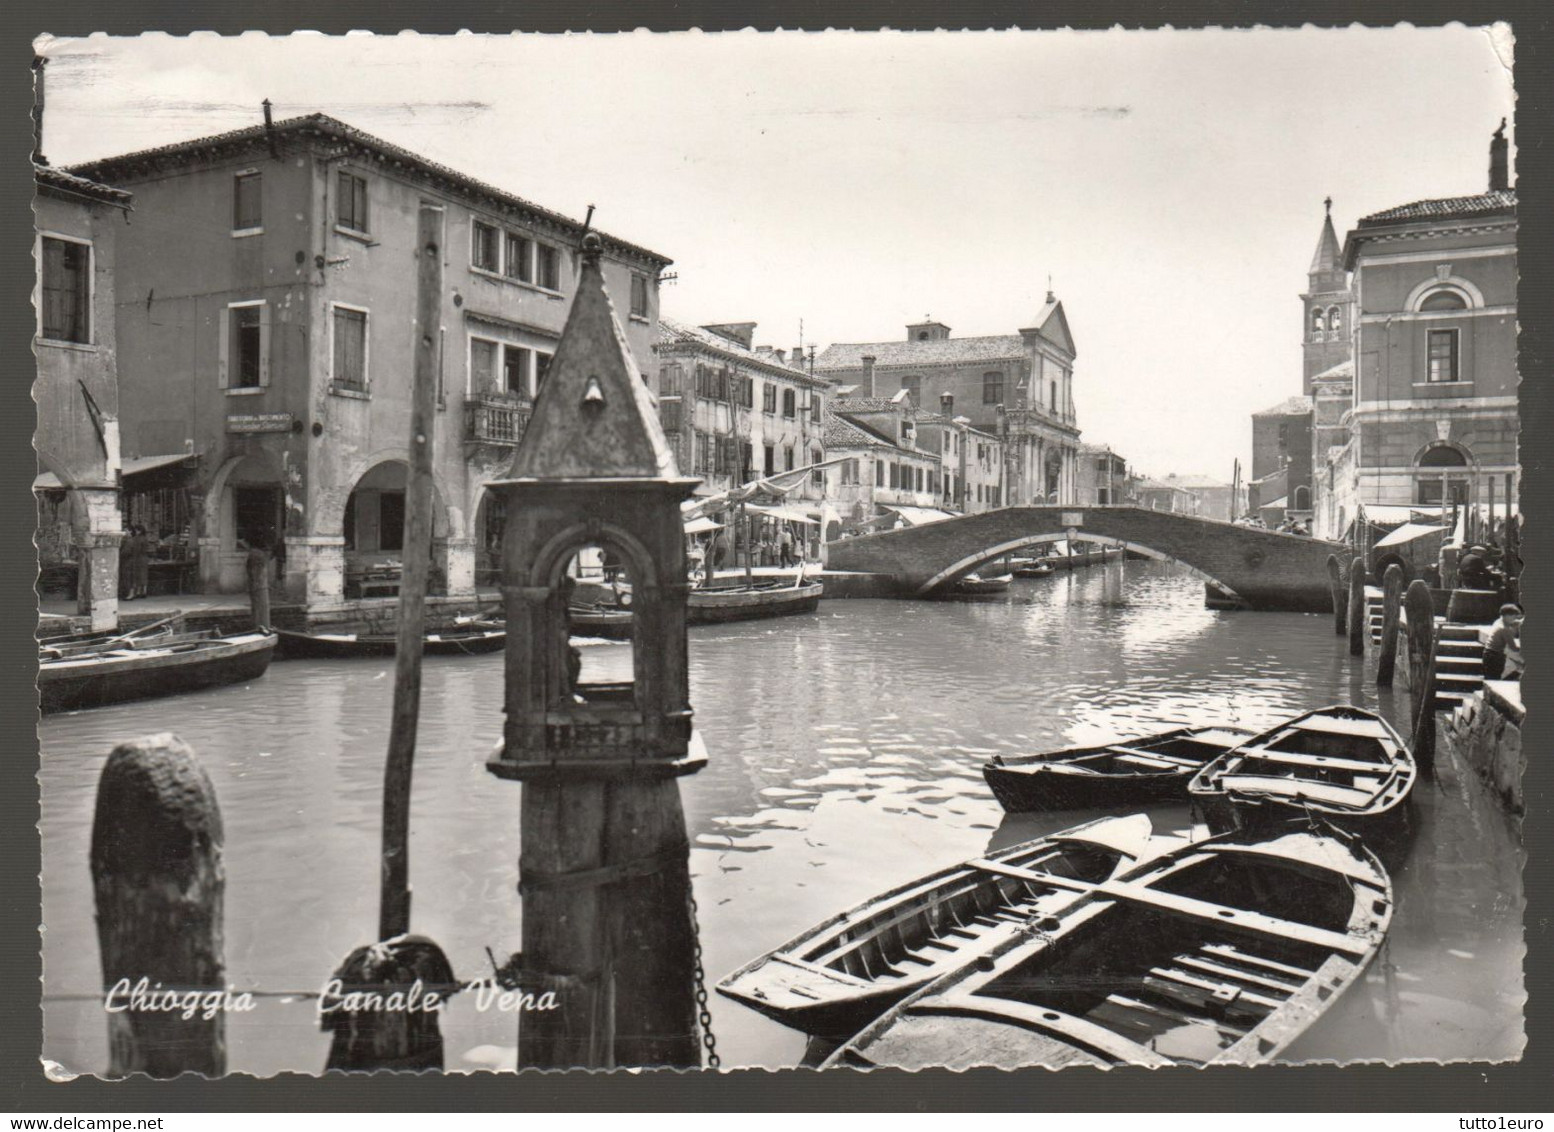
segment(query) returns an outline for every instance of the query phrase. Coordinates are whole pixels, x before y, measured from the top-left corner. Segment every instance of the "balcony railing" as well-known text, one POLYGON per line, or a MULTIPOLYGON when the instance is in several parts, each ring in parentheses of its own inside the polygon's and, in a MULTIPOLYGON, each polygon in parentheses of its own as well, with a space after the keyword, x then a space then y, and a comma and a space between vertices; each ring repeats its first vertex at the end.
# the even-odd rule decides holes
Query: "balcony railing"
POLYGON ((495 394, 475 394, 465 398, 465 438, 467 442, 507 445, 516 445, 521 438, 532 414, 532 402, 495 394))

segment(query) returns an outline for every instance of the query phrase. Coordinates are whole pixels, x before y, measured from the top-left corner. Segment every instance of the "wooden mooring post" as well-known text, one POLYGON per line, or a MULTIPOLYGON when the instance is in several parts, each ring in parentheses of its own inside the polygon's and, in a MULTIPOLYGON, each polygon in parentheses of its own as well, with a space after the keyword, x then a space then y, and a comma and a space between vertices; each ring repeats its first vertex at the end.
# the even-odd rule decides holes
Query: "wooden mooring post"
POLYGON ((109 1043, 109 1077, 123 1077, 136 1072, 163 1079, 190 1072, 216 1077, 226 1073, 225 1010, 199 1008, 186 1017, 183 1011, 156 1008, 159 992, 221 996, 226 991, 223 952, 223 827, 214 787, 192 749, 171 733, 163 733, 122 743, 111 752, 99 777, 90 853, 109 1043))
POLYGON ((1368 615, 1365 590, 1366 582, 1366 570, 1364 560, 1356 556, 1350 564, 1347 603, 1347 628, 1349 651, 1352 656, 1362 656, 1365 650, 1365 636, 1368 631, 1368 615))
POLYGON ((1415 579, 1408 587, 1404 601, 1407 620, 1410 669, 1410 694, 1413 726, 1411 744, 1416 762, 1423 771, 1433 770, 1436 734, 1434 701, 1435 697, 1436 635, 1433 600, 1428 585, 1422 580, 1415 579))
POLYGON ((271 628, 270 599, 270 557, 267 551, 255 546, 248 551, 245 564, 251 612, 255 628, 262 630, 271 628))
POLYGON ((1348 593, 1342 564, 1336 554, 1328 556, 1327 565, 1334 616, 1334 632, 1339 635, 1345 635, 1347 628, 1348 593))
POLYGON ((1388 565, 1383 575, 1383 621, 1376 676, 1377 687, 1391 687, 1394 679, 1404 586, 1402 566, 1395 562, 1388 565))

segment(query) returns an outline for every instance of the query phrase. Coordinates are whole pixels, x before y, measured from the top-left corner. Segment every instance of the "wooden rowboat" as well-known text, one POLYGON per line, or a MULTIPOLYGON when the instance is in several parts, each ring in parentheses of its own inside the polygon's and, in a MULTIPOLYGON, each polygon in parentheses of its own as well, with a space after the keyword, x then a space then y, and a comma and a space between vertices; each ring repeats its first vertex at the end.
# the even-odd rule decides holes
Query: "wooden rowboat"
POLYGON ((718 992, 788 1026, 819 1036, 846 1037, 899 999, 1017 934, 1027 924, 1071 903, 1076 893, 1136 863, 1152 842, 1149 817, 1137 814, 1095 821, 942 870, 885 892, 820 924, 727 976, 717 986, 718 992))
POLYGON ((1393 908, 1391 881, 1375 857, 1356 840, 1328 827, 1315 831, 1305 823, 1288 823, 1270 834, 1228 833, 1156 856, 1117 879, 1097 883, 1043 924, 1007 939, 994 951, 922 988, 834 1052, 823 1064, 960 1070, 975 1067, 1258 1064, 1275 1058, 1361 976, 1385 938, 1393 908))
POLYGON ((978 596, 1002 593, 1008 590, 1012 582, 1013 575, 1005 574, 986 578, 974 573, 963 576, 949 587, 950 596, 978 596))
POLYGON ((117 647, 104 646, 69 649, 55 645, 41 649, 37 682, 42 713, 69 711, 248 681, 264 674, 278 644, 274 633, 254 632, 223 636, 209 632, 173 634, 145 642, 125 641, 117 647))
POLYGON ((983 774, 999 803, 1009 812, 1131 804, 1185 797, 1189 780, 1208 762, 1246 740, 1252 733, 1238 728, 1216 727, 1178 728, 1157 734, 1097 746, 1074 748, 1032 755, 996 756, 983 767, 983 774))
POLYGON ((1046 577, 1055 573, 1054 568, 1047 562, 1036 560, 1015 565, 1012 572, 1015 577, 1028 578, 1046 577))
POLYGON ((1313 814, 1349 830, 1383 841, 1407 829, 1409 796, 1416 778, 1416 766, 1406 743, 1386 720, 1362 708, 1340 705, 1310 711, 1258 735, 1211 761, 1188 784, 1194 806, 1214 830, 1221 831, 1304 813, 1313 814))
MULTIPOLYGON (((279 638, 278 655, 284 659, 340 659, 393 656, 396 650, 395 633, 368 629, 351 631, 305 633, 283 630, 276 631, 279 638)), ((499 651, 505 647, 506 629, 500 622, 481 620, 458 623, 451 627, 427 631, 422 648, 427 655, 476 655, 499 651)))
MULTIPOLYGON (((691 590, 687 600, 687 625, 714 624, 814 612, 823 594, 823 582, 782 579, 749 583, 720 583, 691 590)), ((575 602, 569 607, 569 624, 573 635, 618 640, 631 638, 631 611, 624 603, 629 600, 630 589, 622 586, 617 598, 606 598, 595 603, 575 602)))

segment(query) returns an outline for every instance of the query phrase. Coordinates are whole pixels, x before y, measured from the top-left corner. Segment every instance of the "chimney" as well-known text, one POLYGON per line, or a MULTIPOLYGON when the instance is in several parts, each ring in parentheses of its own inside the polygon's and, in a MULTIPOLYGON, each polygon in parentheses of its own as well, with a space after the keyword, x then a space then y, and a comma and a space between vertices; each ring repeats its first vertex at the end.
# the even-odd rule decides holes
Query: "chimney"
POLYGON ((272 158, 277 158, 279 154, 274 129, 271 101, 266 97, 262 102, 262 106, 265 129, 269 152, 272 158))
POLYGON ((940 395, 940 400, 941 412, 948 418, 953 420, 954 396, 947 392, 940 395))
POLYGON ((877 360, 874 355, 863 355, 861 359, 863 370, 862 384, 866 391, 865 395, 871 397, 875 395, 874 383, 875 377, 875 365, 877 360))
POLYGON ((786 357, 784 351, 780 349, 774 349, 772 352, 780 364, 786 364, 786 357))
POLYGON ((795 368, 802 369, 804 362, 804 348, 801 343, 793 348, 791 354, 791 365, 795 368))
POLYGON ((1508 161, 1508 142, 1505 136, 1506 120, 1502 118, 1500 125, 1493 135, 1490 146, 1489 177, 1489 192, 1509 190, 1508 161))
POLYGON ((35 76, 35 97, 32 113, 33 117, 34 141, 32 159, 33 163, 39 165, 47 165, 48 163, 43 151, 43 119, 45 99, 45 80, 44 71, 47 59, 35 54, 32 65, 35 76))

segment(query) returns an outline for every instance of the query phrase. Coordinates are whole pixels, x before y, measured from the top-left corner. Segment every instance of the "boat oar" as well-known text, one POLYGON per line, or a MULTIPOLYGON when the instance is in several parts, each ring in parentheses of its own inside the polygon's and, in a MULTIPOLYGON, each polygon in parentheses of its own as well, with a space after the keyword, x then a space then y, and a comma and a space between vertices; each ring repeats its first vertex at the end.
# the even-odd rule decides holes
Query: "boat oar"
POLYGON ((169 616, 126 633, 106 639, 102 644, 106 646, 122 641, 126 641, 172 622, 183 616, 184 612, 180 610, 169 616))

